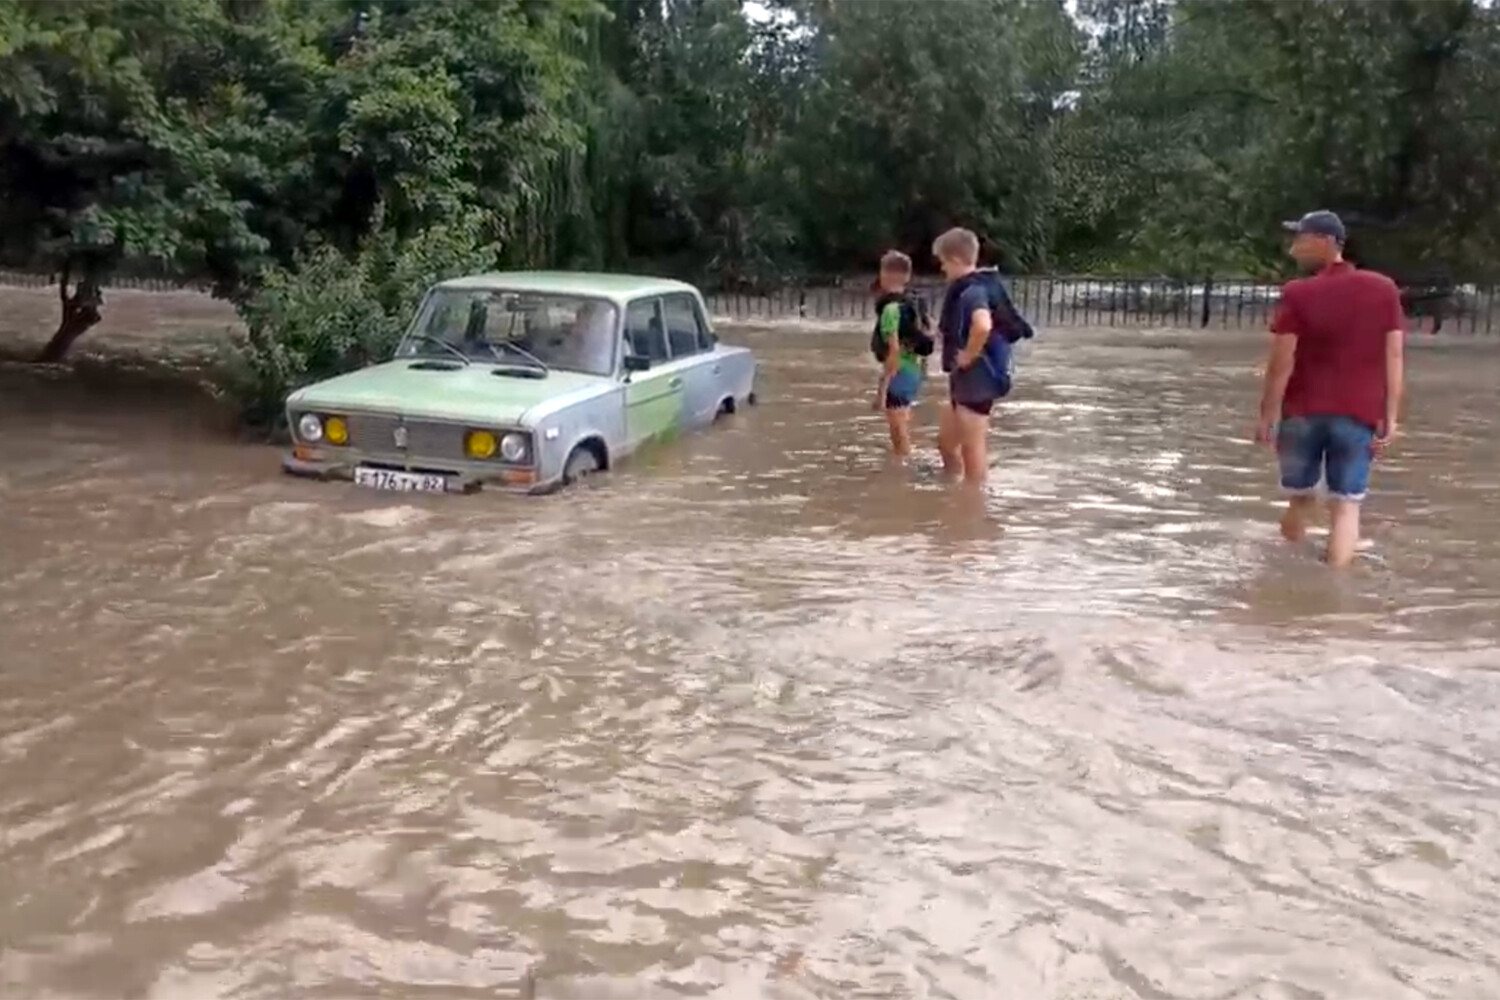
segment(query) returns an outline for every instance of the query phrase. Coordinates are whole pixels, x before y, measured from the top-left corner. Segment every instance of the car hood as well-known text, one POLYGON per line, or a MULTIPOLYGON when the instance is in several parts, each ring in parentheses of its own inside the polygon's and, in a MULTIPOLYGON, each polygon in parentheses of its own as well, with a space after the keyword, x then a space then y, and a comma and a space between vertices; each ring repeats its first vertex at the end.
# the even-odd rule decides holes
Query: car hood
POLYGON ((498 424, 520 424, 527 413, 541 404, 581 399, 607 389, 614 382, 607 378, 553 369, 544 379, 495 374, 496 366, 476 363, 456 370, 424 370, 411 367, 423 359, 404 358, 329 379, 297 390, 288 397, 288 408, 387 413, 413 417, 498 424))

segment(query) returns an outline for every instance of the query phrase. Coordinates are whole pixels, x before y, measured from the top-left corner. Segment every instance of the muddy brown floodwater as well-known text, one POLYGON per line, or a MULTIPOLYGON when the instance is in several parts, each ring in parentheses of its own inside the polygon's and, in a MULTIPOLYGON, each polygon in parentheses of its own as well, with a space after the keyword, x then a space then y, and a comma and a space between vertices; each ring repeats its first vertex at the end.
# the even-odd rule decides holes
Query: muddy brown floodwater
POLYGON ((1412 352, 1409 433, 1377 473, 1366 556, 1343 576, 1278 541, 1268 456, 1247 444, 1259 342, 1254 336, 1052 330, 1029 349, 994 435, 996 467, 987 495, 969 501, 925 472, 887 466, 862 335, 740 334, 762 357, 761 408, 637 461, 591 490, 548 499, 392 496, 282 478, 274 450, 229 442, 180 399, 117 395, 0 371, 0 995, 7 1000, 320 1000, 493 998, 963 998, 967 1000, 1403 1000, 1500 996, 1500 345, 1423 343, 1412 352))

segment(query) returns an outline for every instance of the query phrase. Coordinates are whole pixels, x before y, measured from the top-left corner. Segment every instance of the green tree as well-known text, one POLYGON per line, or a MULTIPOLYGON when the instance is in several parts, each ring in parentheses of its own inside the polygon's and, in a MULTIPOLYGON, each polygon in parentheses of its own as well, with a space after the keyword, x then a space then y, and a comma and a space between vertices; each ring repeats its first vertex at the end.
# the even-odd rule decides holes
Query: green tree
POLYGON ((674 0, 664 6, 664 16, 643 25, 636 77, 644 105, 646 135, 638 203, 644 216, 634 235, 647 255, 687 251, 702 259, 706 276, 730 284, 760 284, 776 279, 792 251, 793 226, 784 192, 774 190, 781 122, 779 94, 757 55, 762 38, 746 17, 742 4, 720 0, 674 0))
POLYGON ((810 53, 815 66, 804 74, 811 91, 797 138, 799 212, 818 256, 827 263, 867 258, 892 241, 922 252, 940 230, 964 222, 988 235, 1010 266, 1044 265, 1049 258, 1055 189, 1054 134, 1066 94, 1073 88, 1081 49, 1081 34, 1060 3, 1011 4, 982 0, 892 0, 880 3, 817 3, 800 8, 816 36, 810 53))
POLYGON ((62 318, 38 360, 56 361, 100 319, 104 286, 123 261, 146 262, 180 275, 201 274, 213 259, 260 251, 263 242, 246 224, 244 208, 218 179, 231 157, 214 139, 230 109, 222 98, 210 40, 221 20, 221 8, 208 0, 163 4, 133 0, 87 0, 66 4, 14 0, 0 8, 0 260, 12 266, 43 267, 59 277, 62 318))
POLYGON ((1497 84, 1496 11, 1473 0, 1380 3, 1334 0, 1316 4, 1271 0, 1226 4, 1202 0, 1138 3, 1098 0, 1081 8, 1100 27, 1077 104, 1063 127, 1060 253, 1076 264, 1189 274, 1272 272, 1284 267, 1276 221, 1319 205, 1344 212, 1361 255, 1398 275, 1492 272, 1496 262, 1497 173, 1489 164, 1500 147, 1497 113, 1485 96, 1497 84))

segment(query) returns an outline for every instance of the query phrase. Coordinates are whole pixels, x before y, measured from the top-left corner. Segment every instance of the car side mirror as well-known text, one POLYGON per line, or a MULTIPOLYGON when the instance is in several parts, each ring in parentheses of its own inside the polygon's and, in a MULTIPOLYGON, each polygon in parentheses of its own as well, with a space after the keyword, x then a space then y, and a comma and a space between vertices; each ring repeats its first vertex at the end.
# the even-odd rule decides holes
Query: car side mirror
POLYGON ((650 357, 645 355, 629 354, 624 358, 624 368, 627 373, 642 372, 649 370, 652 365, 652 361, 650 357))

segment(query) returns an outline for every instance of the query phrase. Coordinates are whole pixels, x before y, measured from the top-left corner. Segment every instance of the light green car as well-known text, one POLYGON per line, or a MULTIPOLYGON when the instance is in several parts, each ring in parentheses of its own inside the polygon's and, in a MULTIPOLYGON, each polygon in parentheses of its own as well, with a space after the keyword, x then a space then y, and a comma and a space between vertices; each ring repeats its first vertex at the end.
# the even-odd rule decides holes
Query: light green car
POLYGON ((519 492, 546 492, 612 466, 652 440, 713 423, 719 416, 755 402, 756 363, 748 349, 721 344, 711 327, 703 298, 695 287, 675 280, 613 274, 517 272, 469 276, 443 282, 429 289, 392 360, 298 389, 285 402, 294 443, 282 463, 288 474, 350 480, 364 487, 403 491, 464 492, 488 485, 519 492))

